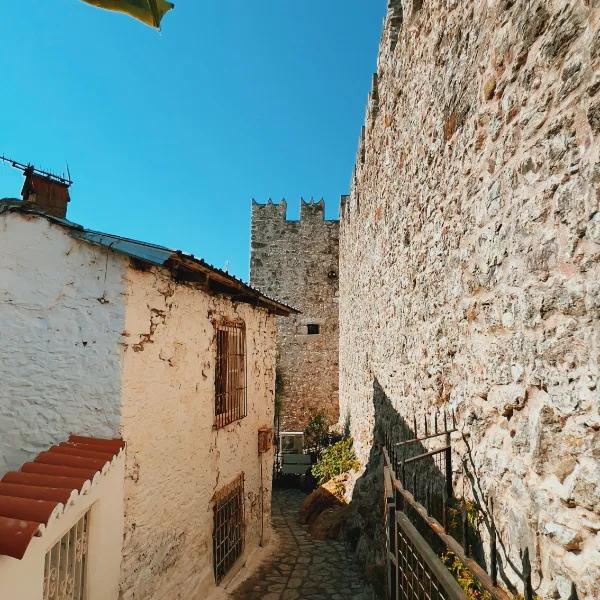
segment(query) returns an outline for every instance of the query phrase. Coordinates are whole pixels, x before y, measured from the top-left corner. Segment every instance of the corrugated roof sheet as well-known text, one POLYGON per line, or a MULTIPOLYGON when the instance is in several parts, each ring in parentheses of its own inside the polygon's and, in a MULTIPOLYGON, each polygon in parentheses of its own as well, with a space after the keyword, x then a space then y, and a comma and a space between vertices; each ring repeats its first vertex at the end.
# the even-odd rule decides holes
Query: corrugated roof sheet
POLYGON ((0 554, 22 559, 33 537, 42 534, 51 518, 61 516, 78 495, 87 493, 100 473, 106 473, 114 459, 125 449, 125 441, 118 439, 105 439, 71 435, 69 441, 52 447, 48 451, 40 453, 33 462, 25 463, 20 470, 6 473, 0 481, 0 554))
POLYGON ((73 237, 89 243, 105 247, 147 264, 164 267, 176 262, 180 268, 210 272, 218 278, 220 285, 219 291, 229 295, 235 299, 247 303, 256 304, 268 308, 277 314, 286 316, 292 313, 299 313, 297 309, 268 296, 242 280, 222 270, 191 254, 158 245, 111 234, 90 230, 68 220, 55 217, 26 206, 22 202, 8 199, 0 201, 0 213, 11 211, 37 215, 69 229, 73 237), (227 285, 231 286, 231 290, 227 291, 227 285))
POLYGON ((158 266, 163 266, 171 257, 175 251, 165 247, 144 243, 113 235, 89 230, 73 231, 73 237, 86 241, 93 244, 104 246, 118 252, 158 266))

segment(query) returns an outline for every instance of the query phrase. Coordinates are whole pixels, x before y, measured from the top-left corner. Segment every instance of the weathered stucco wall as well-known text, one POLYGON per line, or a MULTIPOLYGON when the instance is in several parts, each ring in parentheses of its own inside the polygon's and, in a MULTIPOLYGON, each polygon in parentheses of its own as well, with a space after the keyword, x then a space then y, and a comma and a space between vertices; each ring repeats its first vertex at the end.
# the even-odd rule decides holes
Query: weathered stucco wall
POLYGON ((350 196, 343 206, 340 239, 340 418, 349 414, 358 452, 366 459, 374 426, 373 389, 376 381, 405 419, 432 407, 455 406, 462 431, 469 432, 477 479, 486 497, 494 499, 506 576, 520 587, 519 578, 503 552, 520 568, 519 549, 530 546, 535 587, 542 598, 567 598, 573 580, 581 598, 600 598, 600 391, 599 387, 600 269, 600 143, 600 10, 596 1, 502 0, 479 2, 392 0, 381 45, 375 87, 371 94, 350 196))
POLYGON ((323 411, 333 425, 338 419, 338 344, 339 338, 338 315, 338 265, 339 221, 324 219, 324 202, 312 203, 301 202, 301 217, 299 221, 286 220, 287 203, 282 201, 278 204, 269 203, 264 205, 253 202, 252 209, 251 261, 250 270, 251 283, 265 293, 300 310, 301 314, 278 320, 278 365, 282 386, 282 407, 281 428, 285 431, 302 431, 314 415, 323 411), (319 324, 319 334, 307 335, 307 324, 319 324))
POLYGON ((214 584, 212 565, 213 495, 243 471, 245 475, 246 553, 250 553, 259 544, 261 523, 261 484, 260 459, 263 465, 264 515, 265 535, 269 535, 272 451, 258 458, 257 433, 260 426, 273 426, 276 318, 245 304, 235 304, 225 298, 210 296, 183 284, 177 284, 162 270, 138 271, 131 269, 127 275, 127 317, 124 335, 123 408, 122 435, 127 440, 126 519, 121 595, 123 599, 164 600, 204 598, 214 584), (212 318, 242 318, 246 324, 248 378, 248 416, 219 430, 213 430, 216 346, 212 318))
POLYGON ((125 259, 105 250, 74 240, 63 227, 50 224, 45 218, 9 213, 0 216, 0 473, 15 468, 52 444, 66 438, 70 432, 110 438, 117 434, 121 381, 120 335, 124 327, 123 276, 125 259))

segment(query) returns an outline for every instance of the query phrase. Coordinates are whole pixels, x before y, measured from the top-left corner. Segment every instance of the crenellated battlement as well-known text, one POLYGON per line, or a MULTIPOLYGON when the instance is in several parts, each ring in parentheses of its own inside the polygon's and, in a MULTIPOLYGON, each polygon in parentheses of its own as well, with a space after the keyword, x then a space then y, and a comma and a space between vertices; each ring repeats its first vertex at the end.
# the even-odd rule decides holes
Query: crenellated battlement
POLYGON ((330 223, 339 221, 336 219, 325 219, 325 202, 323 198, 317 201, 312 198, 308 201, 301 197, 300 204, 300 220, 287 220, 287 201, 284 199, 278 202, 273 202, 271 198, 265 203, 260 203, 253 199, 252 202, 252 219, 253 223, 260 221, 279 221, 291 223, 306 222, 315 222, 322 221, 330 223))
POLYGON ((287 203, 285 199, 283 199, 279 202, 274 202, 270 198, 267 203, 260 203, 253 199, 252 202, 252 218, 255 219, 255 216, 271 217, 271 218, 285 221, 287 218, 287 203))
POLYGON ((310 220, 324 220, 325 212, 325 201, 321 198, 317 203, 311 198, 308 202, 301 198, 300 217, 301 221, 310 220))
MULTIPOLYGON (((403 4, 403 0, 388 0, 387 15, 384 24, 384 36, 386 32, 389 34, 389 42, 391 50, 393 51, 397 43, 404 18, 403 4)), ((420 3, 415 0, 415 4, 420 4, 420 3)))

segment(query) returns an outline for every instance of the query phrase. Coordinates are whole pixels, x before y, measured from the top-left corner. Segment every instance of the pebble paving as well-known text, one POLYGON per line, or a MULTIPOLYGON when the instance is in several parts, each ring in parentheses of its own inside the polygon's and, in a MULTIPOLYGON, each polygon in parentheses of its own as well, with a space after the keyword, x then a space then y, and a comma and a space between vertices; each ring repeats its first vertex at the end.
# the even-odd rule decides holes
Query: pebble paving
POLYGON ((371 600, 372 595, 363 579, 351 553, 347 551, 343 543, 339 541, 329 540, 321 541, 312 539, 306 527, 299 522, 298 513, 305 496, 302 492, 295 490, 274 490, 272 514, 273 526, 278 539, 278 546, 270 558, 258 567, 255 573, 248 578, 230 595, 235 600, 371 600))

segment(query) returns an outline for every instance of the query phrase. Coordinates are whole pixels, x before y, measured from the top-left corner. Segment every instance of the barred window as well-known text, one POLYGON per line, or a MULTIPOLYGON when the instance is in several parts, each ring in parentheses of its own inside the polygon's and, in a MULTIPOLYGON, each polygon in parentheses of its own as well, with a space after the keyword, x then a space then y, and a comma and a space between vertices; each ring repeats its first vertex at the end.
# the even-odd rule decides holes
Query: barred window
POLYGON ((244 475, 243 473, 219 492, 215 498, 214 509, 213 544, 213 562, 215 581, 219 583, 242 554, 244 546, 244 475))
POLYGON ((86 561, 88 545, 88 531, 89 513, 87 513, 46 553, 45 561, 43 599, 48 600, 60 600, 64 598, 75 600, 84 600, 86 596, 86 561))
POLYGON ((215 426, 219 428, 246 416, 247 412, 246 350, 245 326, 244 322, 225 322, 216 324, 216 345, 215 394, 215 426))

